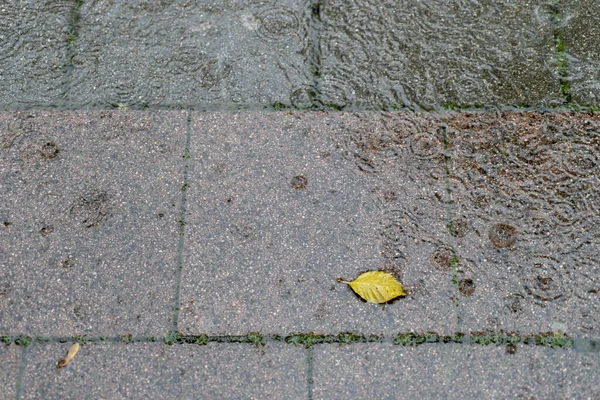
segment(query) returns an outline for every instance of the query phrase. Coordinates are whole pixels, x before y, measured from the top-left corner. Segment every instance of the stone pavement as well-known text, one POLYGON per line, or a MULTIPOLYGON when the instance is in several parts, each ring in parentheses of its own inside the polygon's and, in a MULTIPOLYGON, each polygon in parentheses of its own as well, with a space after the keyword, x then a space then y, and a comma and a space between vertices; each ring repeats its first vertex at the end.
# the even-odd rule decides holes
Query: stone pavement
POLYGON ((600 5, 593 1, 468 2, 463 0, 397 3, 385 0, 308 1, 39 1, 15 0, 0 6, 0 193, 0 340, 0 356, 6 367, 0 375, 0 399, 51 398, 363 399, 428 398, 600 398, 600 134, 598 57, 600 5), (381 306, 364 302, 336 278, 354 279, 363 270, 387 269, 403 284, 408 295, 381 306), (64 369, 55 367, 75 341, 82 348, 64 369))

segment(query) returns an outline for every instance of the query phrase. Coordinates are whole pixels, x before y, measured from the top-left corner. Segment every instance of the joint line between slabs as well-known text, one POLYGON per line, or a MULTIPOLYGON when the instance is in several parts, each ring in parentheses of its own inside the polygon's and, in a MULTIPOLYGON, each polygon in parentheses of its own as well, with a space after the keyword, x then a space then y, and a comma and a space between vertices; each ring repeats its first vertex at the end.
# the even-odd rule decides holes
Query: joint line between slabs
POLYGON ((17 380, 17 384, 15 398, 16 400, 20 400, 22 393, 24 376, 27 364, 27 358, 28 346, 24 346, 22 349, 20 362, 19 369, 19 374, 17 380))
POLYGON ((187 207, 187 190, 189 186, 188 179, 188 173, 191 161, 190 151, 191 135, 192 111, 188 111, 186 122, 186 141, 184 157, 183 182, 181 189, 182 193, 181 198, 181 204, 179 224, 179 234, 178 251, 176 277, 175 304, 173 316, 173 331, 178 332, 178 325, 179 313, 181 305, 181 284, 183 265, 183 259, 185 235, 185 230, 187 207))
POLYGON ((313 348, 312 346, 307 349, 307 371, 306 369, 307 377, 307 396, 308 400, 312 400, 313 398, 313 370, 314 366, 313 357, 313 348))
MULTIPOLYGON (((451 173, 450 168, 450 157, 449 153, 450 149, 447 131, 447 127, 444 123, 442 126, 444 149, 444 160, 446 200, 446 229, 445 231, 449 240, 451 255, 451 261, 453 269, 452 278, 452 284, 456 286, 458 272, 458 257, 455 242, 450 231, 450 224, 451 224, 455 213, 453 208, 452 197, 451 173)), ((458 295, 458 288, 456 287, 455 288, 456 295, 453 301, 456 313, 456 331, 462 331, 462 319, 460 313, 460 301, 458 295)))

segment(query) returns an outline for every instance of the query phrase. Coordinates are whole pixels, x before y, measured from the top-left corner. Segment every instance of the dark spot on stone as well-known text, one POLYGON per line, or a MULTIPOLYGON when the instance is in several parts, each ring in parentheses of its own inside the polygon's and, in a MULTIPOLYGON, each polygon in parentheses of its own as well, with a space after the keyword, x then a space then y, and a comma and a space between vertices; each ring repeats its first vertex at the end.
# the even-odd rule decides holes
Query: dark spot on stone
POLYGON ((453 269, 452 261, 453 255, 451 249, 440 248, 435 250, 431 258, 431 260, 434 266, 445 269, 453 269))
POLYGON ((475 289, 475 285, 473 280, 469 278, 466 278, 458 282, 458 289, 460 293, 464 296, 470 296, 474 293, 475 289))
POLYGON ((67 258, 61 261, 61 267, 69 269, 75 266, 77 262, 78 261, 70 256, 67 257, 67 258))
POLYGON ((233 203, 233 199, 232 197, 228 197, 226 200, 226 202, 230 204, 233 203))
POLYGON ((54 230, 54 227, 50 225, 44 225, 40 230, 40 234, 43 236, 47 236, 51 234, 54 230))
POLYGON ((52 159, 56 157, 59 153, 59 149, 55 142, 47 142, 42 146, 41 151, 42 156, 47 159, 52 159))
POLYGON ((79 196, 71 208, 70 211, 81 224, 87 228, 99 225, 103 221, 110 216, 110 196, 108 192, 104 191, 93 190, 91 191, 79 196))
POLYGON ((542 290, 547 290, 551 289, 553 281, 554 280, 550 277, 537 276, 536 279, 538 283, 538 287, 542 290))
POLYGON ((6 227, 10 226, 11 224, 11 222, 7 221, 3 221, 3 225, 6 227))
POLYGON ((164 213, 159 213, 156 215, 160 218, 163 218, 164 217, 164 213))
POLYGON ((513 246, 516 241, 517 235, 516 227, 515 229, 513 226, 507 224, 500 223, 493 226, 490 230, 488 235, 489 239, 496 248, 505 248, 513 246))
POLYGON ((515 354, 517 352, 517 348, 516 344, 512 343, 508 343, 506 347, 506 352, 509 354, 515 354))
POLYGON ((292 178, 291 183, 292 187, 297 190, 305 189, 306 188, 308 183, 308 180, 305 176, 301 175, 297 175, 292 178))
POLYGON ((461 238, 465 236, 468 231, 468 226, 467 222, 463 219, 458 219, 451 221, 448 225, 448 227, 452 236, 461 238))
POLYGON ((385 201, 389 203, 394 202, 397 200, 397 196, 395 192, 390 190, 387 190, 383 192, 383 197, 385 201))
POLYGON ((509 307, 512 312, 514 313, 518 313, 522 311, 522 306, 519 300, 517 299, 515 299, 510 305, 509 307))
POLYGON ((234 232, 239 236, 244 239, 247 239, 253 237, 255 232, 255 227, 251 225, 247 224, 239 224, 234 227, 234 232))

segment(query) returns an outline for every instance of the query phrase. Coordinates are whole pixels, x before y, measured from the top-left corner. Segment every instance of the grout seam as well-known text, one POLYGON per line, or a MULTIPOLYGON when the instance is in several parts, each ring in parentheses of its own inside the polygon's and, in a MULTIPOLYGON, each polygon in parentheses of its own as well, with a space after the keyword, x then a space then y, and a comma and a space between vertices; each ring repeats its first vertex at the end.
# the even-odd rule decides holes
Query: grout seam
POLYGON ((442 335, 435 332, 427 332, 418 334, 413 332, 403 333, 394 336, 388 335, 359 335, 350 333, 330 334, 300 333, 293 333, 285 335, 252 333, 245 335, 183 335, 173 331, 164 336, 135 336, 131 334, 108 336, 39 336, 35 337, 27 336, 0 336, 0 341, 8 345, 14 344, 26 348, 33 343, 40 344, 72 343, 76 342, 82 345, 104 344, 161 343, 172 345, 190 344, 203 345, 211 343, 234 344, 248 344, 260 347, 270 343, 284 343, 296 346, 302 346, 308 349, 316 345, 330 344, 349 345, 360 343, 386 343, 401 346, 418 346, 423 344, 490 345, 521 344, 541 346, 551 348, 573 348, 581 352, 600 353, 600 337, 586 338, 574 337, 558 332, 545 332, 533 334, 521 334, 516 331, 485 331, 465 333, 457 332, 451 335, 442 335))
POLYGON ((314 365, 313 358, 314 352, 312 347, 307 348, 307 368, 306 372, 307 376, 307 396, 308 400, 312 400, 313 398, 313 387, 314 383, 313 376, 313 371, 314 365))
POLYGON ((181 203, 179 225, 179 237, 177 255, 176 284, 175 293, 175 303, 173 313, 173 331, 178 332, 179 313, 181 305, 181 284, 184 256, 183 258, 185 239, 185 231, 187 207, 187 189, 189 188, 188 173, 191 162, 190 148, 191 138, 191 126, 192 112, 188 110, 188 114, 186 120, 186 141, 184 155, 183 182, 181 189, 181 203))
POLYGON ((68 19, 68 28, 67 45, 64 65, 63 67, 65 75, 63 81, 61 98, 64 99, 68 97, 73 78, 74 60, 77 54, 77 41, 79 37, 80 21, 81 17, 80 8, 84 4, 84 0, 76 0, 69 12, 68 19))
POLYGON ((16 391, 15 398, 16 400, 20 400, 21 396, 22 396, 24 376, 26 370, 27 362, 27 356, 28 350, 27 346, 23 346, 21 356, 17 381, 16 391))

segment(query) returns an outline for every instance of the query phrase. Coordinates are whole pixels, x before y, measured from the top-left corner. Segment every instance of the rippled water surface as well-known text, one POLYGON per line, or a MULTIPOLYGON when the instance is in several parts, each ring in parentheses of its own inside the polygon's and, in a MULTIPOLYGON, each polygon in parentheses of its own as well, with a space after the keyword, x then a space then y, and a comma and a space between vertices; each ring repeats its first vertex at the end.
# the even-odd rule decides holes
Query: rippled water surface
POLYGON ((597 105, 599 91, 595 49, 600 41, 596 26, 600 18, 592 2, 575 1, 555 4, 550 1, 471 1, 303 0, 268 1, 248 0, 206 1, 182 0, 133 2, 104 0, 79 2, 72 0, 36 2, 18 0, 4 2, 0 10, 0 102, 7 108, 36 106, 121 108, 174 107, 212 108, 217 107, 275 107, 346 109, 367 108, 372 109, 507 106, 559 107, 572 102, 582 105, 597 105))

